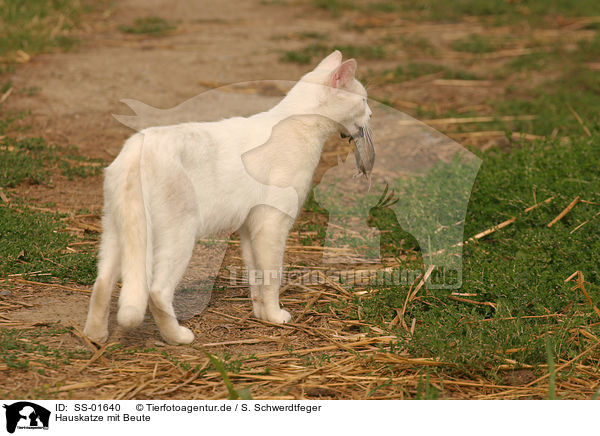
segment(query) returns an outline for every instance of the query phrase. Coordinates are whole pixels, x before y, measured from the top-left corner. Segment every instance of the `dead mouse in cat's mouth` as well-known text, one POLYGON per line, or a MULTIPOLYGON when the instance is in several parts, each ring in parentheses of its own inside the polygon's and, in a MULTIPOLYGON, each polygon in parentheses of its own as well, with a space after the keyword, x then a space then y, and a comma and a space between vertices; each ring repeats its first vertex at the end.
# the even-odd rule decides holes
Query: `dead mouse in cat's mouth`
POLYGON ((354 148, 355 162, 358 172, 356 176, 362 175, 365 176, 370 184, 371 176, 375 161, 375 152, 374 145, 370 128, 368 124, 361 126, 357 126, 357 130, 353 135, 344 131, 340 132, 340 137, 344 139, 348 138, 348 142, 350 143, 354 142, 354 148))

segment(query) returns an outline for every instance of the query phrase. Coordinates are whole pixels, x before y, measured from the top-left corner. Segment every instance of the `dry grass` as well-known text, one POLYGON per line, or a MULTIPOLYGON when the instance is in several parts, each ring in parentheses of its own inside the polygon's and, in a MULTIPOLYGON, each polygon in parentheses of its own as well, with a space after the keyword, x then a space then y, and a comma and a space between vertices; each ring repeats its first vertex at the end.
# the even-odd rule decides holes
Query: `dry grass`
MULTIPOLYGON (((4 372, 3 396, 9 398, 179 399, 223 399, 231 396, 222 374, 214 367, 205 351, 220 358, 235 391, 248 390, 253 399, 398 399, 428 397, 463 399, 539 399, 548 396, 550 373, 545 365, 536 368, 519 364, 507 357, 497 380, 486 379, 479 376, 453 375, 452 365, 439 359, 414 358, 402 349, 419 325, 413 320, 404 320, 404 312, 423 284, 421 276, 393 324, 404 326, 405 333, 393 334, 352 315, 362 291, 340 292, 341 286, 335 282, 305 285, 291 283, 282 297, 283 305, 294 314, 295 323, 276 325, 256 319, 249 312, 249 304, 241 287, 232 287, 215 296, 208 310, 187 324, 195 330, 198 340, 190 347, 172 347, 157 341, 156 331, 133 333, 99 347, 89 341, 74 322, 64 334, 45 337, 50 348, 77 350, 88 350, 87 356, 53 367, 49 358, 41 358, 39 354, 23 352, 21 358, 30 360, 28 369, 16 369, 0 364, 0 374, 4 372), (333 301, 345 304, 347 313, 342 317, 336 312, 323 309, 333 301)), ((556 383, 556 394, 562 398, 591 398, 597 387, 598 367, 580 364, 582 358, 597 349, 600 339, 586 331, 581 331, 588 345, 582 353, 570 360, 557 363, 556 372, 561 375, 556 383)), ((0 326, 27 332, 44 330, 48 324, 18 321, 10 315, 37 304, 40 292, 71 293, 62 286, 50 290, 29 284, 17 284, 14 291, 18 296, 9 301, 1 300, 0 326)), ((583 277, 574 273, 580 290, 585 291, 583 277)), ((470 299, 452 296, 466 304, 479 303, 470 299)))

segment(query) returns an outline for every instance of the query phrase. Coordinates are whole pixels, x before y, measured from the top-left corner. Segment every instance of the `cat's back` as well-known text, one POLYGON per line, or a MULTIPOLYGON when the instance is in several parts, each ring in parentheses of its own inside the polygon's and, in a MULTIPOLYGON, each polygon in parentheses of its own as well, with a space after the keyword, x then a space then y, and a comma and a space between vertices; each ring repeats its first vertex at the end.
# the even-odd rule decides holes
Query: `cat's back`
POLYGON ((167 162, 177 161, 188 172, 208 171, 214 175, 231 170, 240 171, 241 157, 244 153, 265 143, 271 135, 272 125, 268 117, 260 115, 247 118, 239 117, 210 122, 189 122, 172 125, 149 127, 136 133, 126 140, 120 154, 106 170, 106 175, 130 171, 133 167, 137 167, 140 162, 149 165, 151 160, 153 168, 160 171, 160 167, 168 167, 167 162))
POLYGON ((226 147, 230 144, 239 144, 242 133, 248 129, 248 118, 237 117, 211 122, 189 122, 172 125, 150 127, 142 130, 137 135, 142 135, 144 146, 153 147, 157 147, 169 152, 175 152, 181 149, 204 150, 214 147, 226 147))

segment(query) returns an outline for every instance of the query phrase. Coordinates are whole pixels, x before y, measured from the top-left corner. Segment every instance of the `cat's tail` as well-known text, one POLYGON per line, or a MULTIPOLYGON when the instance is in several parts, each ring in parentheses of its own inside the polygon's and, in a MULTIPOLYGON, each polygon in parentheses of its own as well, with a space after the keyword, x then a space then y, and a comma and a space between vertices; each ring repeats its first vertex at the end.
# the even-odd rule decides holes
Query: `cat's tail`
MULTIPOLYGON (((132 328, 141 324, 144 318, 148 302, 149 284, 151 280, 152 246, 149 217, 145 202, 143 187, 143 177, 141 161, 144 137, 141 133, 132 137, 126 145, 128 149, 124 156, 121 168, 115 168, 116 181, 115 192, 115 207, 118 218, 121 247, 121 263, 122 285, 117 316, 118 324, 126 328, 132 328)), ((107 172, 107 179, 112 174, 107 172)))

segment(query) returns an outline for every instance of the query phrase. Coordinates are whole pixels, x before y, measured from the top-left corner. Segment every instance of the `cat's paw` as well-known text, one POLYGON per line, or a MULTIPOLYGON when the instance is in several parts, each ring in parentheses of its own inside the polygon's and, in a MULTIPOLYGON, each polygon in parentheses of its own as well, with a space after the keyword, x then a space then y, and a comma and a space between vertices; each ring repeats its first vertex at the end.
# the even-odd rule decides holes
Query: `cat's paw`
POLYGON ((278 324, 283 324, 289 322, 291 319, 291 314, 287 311, 283 309, 279 309, 279 310, 273 313, 268 313, 266 319, 267 321, 278 324))
POLYGON ((86 326, 83 332, 91 341, 96 343, 101 344, 106 342, 108 338, 108 329, 94 329, 86 326))
POLYGON ((141 307, 130 305, 126 305, 120 307, 117 314, 117 321, 119 325, 127 329, 132 329, 139 326, 143 321, 145 316, 146 306, 141 307))
POLYGON ((167 342, 172 345, 185 344, 189 344, 193 342, 194 336, 193 332, 189 329, 183 326, 179 326, 177 332, 173 335, 169 337, 163 337, 167 342))

